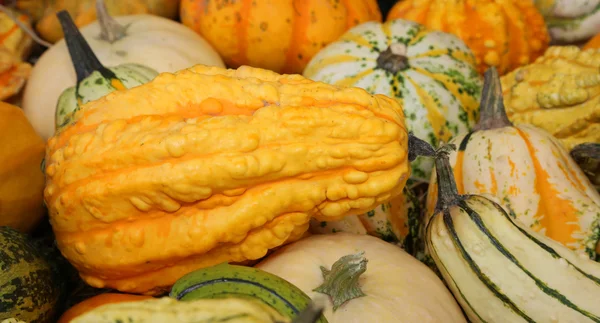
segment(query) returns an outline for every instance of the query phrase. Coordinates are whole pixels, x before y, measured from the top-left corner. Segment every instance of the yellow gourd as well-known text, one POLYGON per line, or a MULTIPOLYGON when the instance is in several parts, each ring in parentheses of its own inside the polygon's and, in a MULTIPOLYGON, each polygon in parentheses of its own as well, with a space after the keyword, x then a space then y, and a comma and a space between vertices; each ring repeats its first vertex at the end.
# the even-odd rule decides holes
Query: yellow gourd
POLYGON ((312 81, 298 75, 280 75, 270 71, 244 66, 234 70, 199 65, 173 74, 164 73, 144 85, 111 94, 82 106, 75 115, 73 124, 61 130, 50 139, 46 160, 47 183, 45 197, 59 248, 90 285, 137 293, 159 293, 190 271, 224 262, 241 262, 260 259, 271 249, 303 237, 313 216, 320 221, 338 220, 349 214, 366 212, 400 194, 409 176, 407 149, 408 137, 401 107, 395 100, 381 95, 371 95, 359 88, 345 88, 312 81))
POLYGON ((20 108, 0 101, 0 226, 9 226, 20 231, 29 232, 37 225, 45 213, 43 201, 44 176, 40 168, 45 150, 45 142, 35 131, 20 108))
POLYGON ((600 142, 600 50, 593 49, 581 50, 574 46, 550 47, 541 58, 531 64, 520 68, 506 75, 501 78, 506 112, 510 120, 516 124, 530 124, 548 131, 555 137, 569 150, 579 144, 590 142, 600 142))

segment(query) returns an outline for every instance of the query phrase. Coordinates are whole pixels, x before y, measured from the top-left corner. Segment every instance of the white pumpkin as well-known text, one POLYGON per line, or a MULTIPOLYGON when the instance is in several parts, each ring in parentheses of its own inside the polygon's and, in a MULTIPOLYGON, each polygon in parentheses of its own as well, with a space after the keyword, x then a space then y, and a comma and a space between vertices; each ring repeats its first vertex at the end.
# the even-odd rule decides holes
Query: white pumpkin
POLYGON ((342 257, 363 252, 367 261, 366 270, 361 274, 356 259, 352 260, 348 272, 360 273, 359 277, 343 277, 339 274, 336 286, 341 286, 353 280, 358 282, 358 287, 366 295, 348 300, 334 311, 332 299, 328 296, 324 313, 329 323, 398 322, 412 322, 416 323, 439 322, 449 323, 466 321, 457 303, 443 283, 429 268, 405 252, 400 248, 369 235, 357 235, 345 233, 339 233, 328 235, 314 235, 282 248, 254 267, 278 275, 298 287, 314 300, 326 296, 313 290, 321 286, 324 281, 321 266, 330 271, 333 265, 342 257))
POLYGON ((534 0, 535 4, 544 16, 550 35, 555 42, 564 43, 569 43, 586 40, 600 32, 600 0, 534 0))
MULTIPOLYGON (((98 21, 84 27, 80 31, 100 61, 104 66, 111 67, 126 63, 137 63, 151 68, 160 73, 165 72, 174 72, 198 64, 224 67, 223 61, 210 44, 192 30, 172 20, 152 15, 131 15, 111 18, 126 28, 124 36, 111 43, 104 34, 101 38, 102 28, 98 21)), ((55 110, 59 97, 64 90, 76 84, 76 76, 64 38, 49 49, 39 58, 32 71, 24 92, 22 106, 26 115, 38 133, 46 140, 55 133, 55 110)))

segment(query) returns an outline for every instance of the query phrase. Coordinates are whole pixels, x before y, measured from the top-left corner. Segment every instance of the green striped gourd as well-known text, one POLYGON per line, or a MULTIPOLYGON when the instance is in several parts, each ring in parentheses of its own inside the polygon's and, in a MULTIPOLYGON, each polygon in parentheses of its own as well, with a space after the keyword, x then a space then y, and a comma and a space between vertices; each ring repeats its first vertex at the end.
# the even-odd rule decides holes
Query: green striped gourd
MULTIPOLYGON (((408 130, 436 147, 439 140, 446 141, 460 132, 469 130, 475 124, 480 92, 482 84, 480 76, 477 71, 475 59, 470 49, 456 36, 438 31, 431 31, 416 23, 404 20, 393 20, 382 24, 377 22, 367 22, 350 29, 339 40, 328 45, 312 58, 303 73, 305 77, 318 81, 337 85, 360 87, 374 94, 383 94, 398 100, 403 107, 408 130)), ((428 182, 433 162, 425 158, 417 158, 412 164, 412 177, 428 182)))
POLYGON ((597 303, 600 298, 600 264, 578 254, 559 243, 532 230, 510 215, 492 195, 459 195, 448 155, 450 146, 446 146, 437 151, 435 168, 439 189, 436 211, 426 227, 426 243, 427 249, 449 287, 471 322, 554 322, 569 323, 600 322, 600 308, 597 303))

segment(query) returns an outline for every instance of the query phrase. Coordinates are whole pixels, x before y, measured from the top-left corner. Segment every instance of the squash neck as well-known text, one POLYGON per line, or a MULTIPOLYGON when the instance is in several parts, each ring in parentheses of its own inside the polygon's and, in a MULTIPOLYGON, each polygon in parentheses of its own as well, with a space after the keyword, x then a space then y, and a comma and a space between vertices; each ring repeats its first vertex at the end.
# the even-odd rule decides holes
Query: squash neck
POLYGON ((484 74, 484 82, 480 106, 480 115, 478 123, 474 126, 474 130, 488 130, 506 127, 512 127, 513 125, 507 116, 504 104, 500 78, 496 68, 491 66, 484 74))
POLYGON ((408 59, 406 55, 407 49, 406 45, 401 43, 395 43, 390 45, 387 49, 380 53, 376 61, 377 65, 377 68, 382 69, 394 75, 409 68, 409 64, 408 59))
POLYGON ((453 171, 450 164, 449 157, 450 152, 456 149, 455 145, 451 144, 448 144, 438 149, 435 158, 435 167, 438 189, 438 195, 436 207, 436 211, 440 211, 446 209, 459 203, 461 199, 456 184, 453 171))
POLYGON ((64 34, 64 38, 75 70, 78 84, 95 72, 100 72, 103 76, 110 77, 115 74, 103 66, 85 39, 80 32, 67 11, 62 10, 56 14, 61 26, 64 34))
POLYGON ((126 36, 126 30, 127 28, 118 23, 113 17, 109 15, 106 5, 104 0, 96 0, 96 11, 97 17, 101 30, 100 38, 106 42, 113 43, 121 39, 126 36))

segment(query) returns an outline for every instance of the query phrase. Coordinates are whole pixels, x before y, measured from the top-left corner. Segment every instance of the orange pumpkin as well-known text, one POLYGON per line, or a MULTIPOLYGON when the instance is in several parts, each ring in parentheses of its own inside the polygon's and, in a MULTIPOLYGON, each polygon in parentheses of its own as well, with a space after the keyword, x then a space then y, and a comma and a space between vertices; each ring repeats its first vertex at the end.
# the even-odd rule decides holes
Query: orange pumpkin
POLYGON ((151 296, 139 295, 124 294, 116 293, 103 293, 105 294, 100 294, 87 299, 75 305, 66 311, 59 319, 57 323, 68 323, 77 317, 94 309, 98 307, 106 304, 126 302, 131 302, 143 300, 147 299, 152 298, 151 296))
POLYGON ((193 29, 200 34, 216 48, 228 66, 236 68, 242 65, 247 65, 264 68, 283 73, 301 73, 312 57, 322 48, 339 37, 349 28, 367 21, 381 21, 382 17, 376 0, 318 0, 314 1, 298 0, 250 0, 230 1, 208 0, 182 0, 180 7, 181 20, 183 24, 193 29))
POLYGON ((592 38, 585 44, 583 48, 584 50, 589 49, 594 49, 592 48, 600 49, 600 33, 597 34, 597 35, 592 38))
POLYGON ((545 51, 549 43, 549 38, 544 19, 532 1, 520 0, 456 0, 452 1, 444 0, 405 0, 397 3, 388 14, 387 20, 398 19, 406 19, 416 21, 430 28, 455 34, 459 37, 469 46, 476 56, 479 72, 482 73, 490 67, 495 66, 501 75, 506 73, 513 69, 532 62, 545 51))

